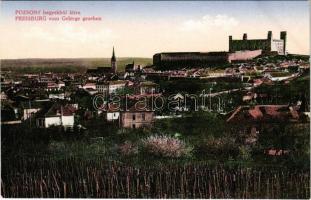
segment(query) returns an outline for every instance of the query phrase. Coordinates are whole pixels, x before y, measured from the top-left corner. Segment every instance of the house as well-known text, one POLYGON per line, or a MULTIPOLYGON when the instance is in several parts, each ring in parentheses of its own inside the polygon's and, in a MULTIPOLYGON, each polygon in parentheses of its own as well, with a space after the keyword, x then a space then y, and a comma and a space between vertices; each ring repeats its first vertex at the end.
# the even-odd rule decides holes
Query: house
POLYGON ((120 89, 124 88, 127 82, 122 80, 118 80, 114 81, 108 81, 108 90, 109 94, 116 93, 117 90, 120 89))
POLYGON ((243 96, 242 100, 245 102, 247 102, 257 98, 257 94, 252 92, 248 92, 247 94, 243 96))
POLYGON ((2 101, 5 100, 9 99, 8 98, 8 97, 3 90, 2 92, 1 90, 0 98, 2 101))
POLYGON ((253 107, 247 106, 239 106, 230 116, 227 120, 227 122, 233 122, 231 123, 237 122, 239 123, 243 121, 244 122, 263 122, 267 123, 276 121, 277 122, 285 121, 290 121, 294 122, 299 120, 299 114, 297 110, 290 106, 286 105, 257 105, 253 107))
POLYGON ((54 93, 56 94, 51 93, 50 95, 49 93, 49 99, 65 99, 65 93, 54 93))
POLYGON ((157 84, 150 81, 143 81, 145 82, 141 82, 139 85, 139 93, 142 94, 154 94, 158 91, 157 90, 158 85, 157 84))
POLYGON ((65 83, 62 81, 58 81, 57 85, 58 83, 58 88, 61 89, 64 87, 65 87, 65 83))
POLYGON ((92 96, 93 95, 97 94, 99 92, 95 89, 91 88, 87 88, 85 89, 84 89, 88 94, 92 96))
POLYGON ((241 133, 242 135, 246 136, 245 141, 244 139, 245 144, 252 144, 257 141, 258 135, 262 131, 261 128, 265 128, 260 124, 264 124, 266 128, 267 127, 283 126, 284 124, 291 123, 299 122, 301 117, 298 110, 298 107, 294 107, 286 105, 257 105, 252 107, 250 106, 240 106, 229 115, 227 122, 234 126, 238 128, 237 132, 241 133))
POLYGON ((98 82, 100 83, 96 83, 96 89, 99 93, 106 94, 107 94, 109 89, 109 85, 107 83, 103 82, 98 82))
POLYGON ((55 104, 50 107, 51 108, 45 109, 43 109, 41 113, 38 113, 38 116, 36 120, 36 126, 40 128, 47 128, 53 126, 57 126, 72 127, 74 124, 74 114, 76 110, 73 106, 69 105, 65 105, 65 106, 59 104, 55 104))
POLYGON ((289 150, 275 149, 268 149, 267 151, 266 149, 264 153, 269 156, 278 156, 287 155, 291 152, 289 150))
POLYGON ((112 103, 108 104, 105 114, 105 117, 107 121, 114 121, 119 120, 120 114, 120 109, 118 105, 117 104, 113 104, 112 103))
POLYGON ((89 88, 96 90, 96 86, 95 83, 87 83, 82 86, 83 89, 91 89, 89 88))
POLYGON ((43 106, 41 102, 31 101, 27 101, 29 102, 21 102, 22 117, 21 120, 26 120, 30 118, 33 118, 37 112, 41 110, 43 106))
POLYGON ((116 93, 117 90, 125 87, 127 83, 127 81, 121 80, 114 80, 112 81, 100 82, 96 84, 95 89, 100 93, 107 94, 105 95, 116 93))
POLYGON ((54 91, 59 90, 59 88, 58 84, 57 84, 54 82, 47 82, 46 85, 46 90, 49 91, 54 91))
POLYGON ((121 118, 120 123, 121 127, 126 128, 134 128, 149 127, 153 125, 154 119, 154 112, 148 108, 144 107, 144 105, 139 103, 137 103, 129 109, 125 111, 121 112, 121 118))
POLYGON ((53 81, 52 80, 52 78, 48 76, 45 75, 43 76, 38 77, 38 81, 42 83, 45 83, 53 81))
POLYGON ((263 80, 259 79, 253 79, 253 86, 256 87, 260 86, 263 82, 263 80))

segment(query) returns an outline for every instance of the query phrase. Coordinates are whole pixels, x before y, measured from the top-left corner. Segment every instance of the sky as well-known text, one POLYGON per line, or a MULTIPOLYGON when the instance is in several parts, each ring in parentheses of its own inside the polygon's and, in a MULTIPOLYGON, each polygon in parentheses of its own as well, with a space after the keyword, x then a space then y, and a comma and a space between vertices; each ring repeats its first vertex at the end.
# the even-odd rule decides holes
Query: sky
POLYGON ((4 59, 27 58, 64 58, 111 57, 112 49, 114 45, 117 57, 152 57, 155 53, 177 51, 228 51, 228 36, 232 35, 234 39, 241 39, 243 33, 247 33, 249 39, 255 38, 262 39, 267 37, 267 32, 271 30, 275 39, 279 39, 280 31, 287 31, 287 48, 289 53, 309 54, 310 35, 309 18, 309 1, 284 2, 280 1, 192 1, 174 1, 170 2, 162 1, 114 1, 95 1, 91 2, 73 1, 0 1, 0 28, 1 32, 0 43, 0 58, 4 59), (48 11, 61 10, 72 10, 79 11, 82 16, 100 16, 102 21, 74 22, 65 21, 51 22, 35 22, 15 21, 16 10, 44 10, 48 11))

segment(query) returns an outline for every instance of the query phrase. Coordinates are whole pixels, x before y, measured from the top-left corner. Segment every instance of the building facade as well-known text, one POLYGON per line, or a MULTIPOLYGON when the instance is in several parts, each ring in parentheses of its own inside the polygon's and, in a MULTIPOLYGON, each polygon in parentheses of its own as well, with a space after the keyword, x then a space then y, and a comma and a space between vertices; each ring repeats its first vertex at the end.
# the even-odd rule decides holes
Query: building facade
POLYGON ((121 112, 121 118, 120 123, 121 127, 126 128, 134 128, 132 129, 144 127, 149 127, 153 126, 154 120, 154 112, 151 110, 147 108, 145 108, 143 104, 136 104, 128 110, 126 111, 121 112))
POLYGON ((48 128, 52 126, 59 126, 70 127, 74 126, 74 113, 77 109, 70 105, 63 106, 56 104, 52 105, 48 110, 44 111, 41 113, 39 113, 39 115, 36 119, 36 126, 39 128, 48 128))
POLYGON ((158 53, 153 56, 153 64, 158 67, 171 68, 175 68, 176 66, 181 67, 207 67, 219 64, 223 64, 228 62, 228 53, 226 52, 166 52, 164 53, 158 53))
POLYGON ((152 125, 154 121, 154 113, 150 111, 129 111, 125 112, 122 112, 121 115, 121 126, 125 128, 134 128, 148 127, 152 126, 152 125))
POLYGON ((260 48, 255 50, 242 50, 231 52, 187 52, 165 53, 159 53, 154 55, 153 60, 153 64, 158 67, 166 69, 187 68, 191 68, 210 67, 217 66, 230 63, 233 61, 240 61, 249 60, 261 55, 263 51, 260 48))

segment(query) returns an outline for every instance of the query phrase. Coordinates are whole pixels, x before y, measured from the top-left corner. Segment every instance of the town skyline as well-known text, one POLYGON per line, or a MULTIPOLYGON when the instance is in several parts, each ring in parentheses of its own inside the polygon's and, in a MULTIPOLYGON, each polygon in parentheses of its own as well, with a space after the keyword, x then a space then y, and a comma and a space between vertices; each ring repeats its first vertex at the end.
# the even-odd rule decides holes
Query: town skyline
POLYGON ((2 2, 1 7, 2 13, 1 21, 4 22, 0 25, 3 35, 0 40, 0 49, 1 59, 38 58, 95 58, 110 57, 112 46, 115 46, 118 57, 143 57, 150 58, 157 52, 189 51, 193 52, 228 51, 228 38, 230 34, 235 39, 242 39, 243 33, 247 33, 249 38, 266 38, 267 31, 272 31, 274 39, 279 39, 279 31, 288 31, 288 53, 309 54, 308 36, 309 24, 307 19, 308 13, 308 2, 297 2, 293 4, 286 2, 232 2, 228 3, 206 2, 176 2, 172 3, 166 2, 93 2, 88 5, 82 2, 38 2, 30 4, 29 2, 2 2), (83 15, 94 15, 102 17, 103 21, 85 22, 14 22, 14 13, 16 9, 60 10, 79 10, 83 15), (157 15, 156 9, 161 12, 157 15))

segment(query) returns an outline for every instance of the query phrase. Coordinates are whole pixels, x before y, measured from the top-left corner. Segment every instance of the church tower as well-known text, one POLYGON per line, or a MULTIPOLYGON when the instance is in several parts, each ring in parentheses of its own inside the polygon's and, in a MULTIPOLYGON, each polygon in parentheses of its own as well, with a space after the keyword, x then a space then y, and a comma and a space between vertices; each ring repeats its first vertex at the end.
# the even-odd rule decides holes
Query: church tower
POLYGON ((117 64, 115 54, 114 48, 113 46, 113 51, 111 59, 111 69, 113 73, 116 73, 117 71, 117 64))

